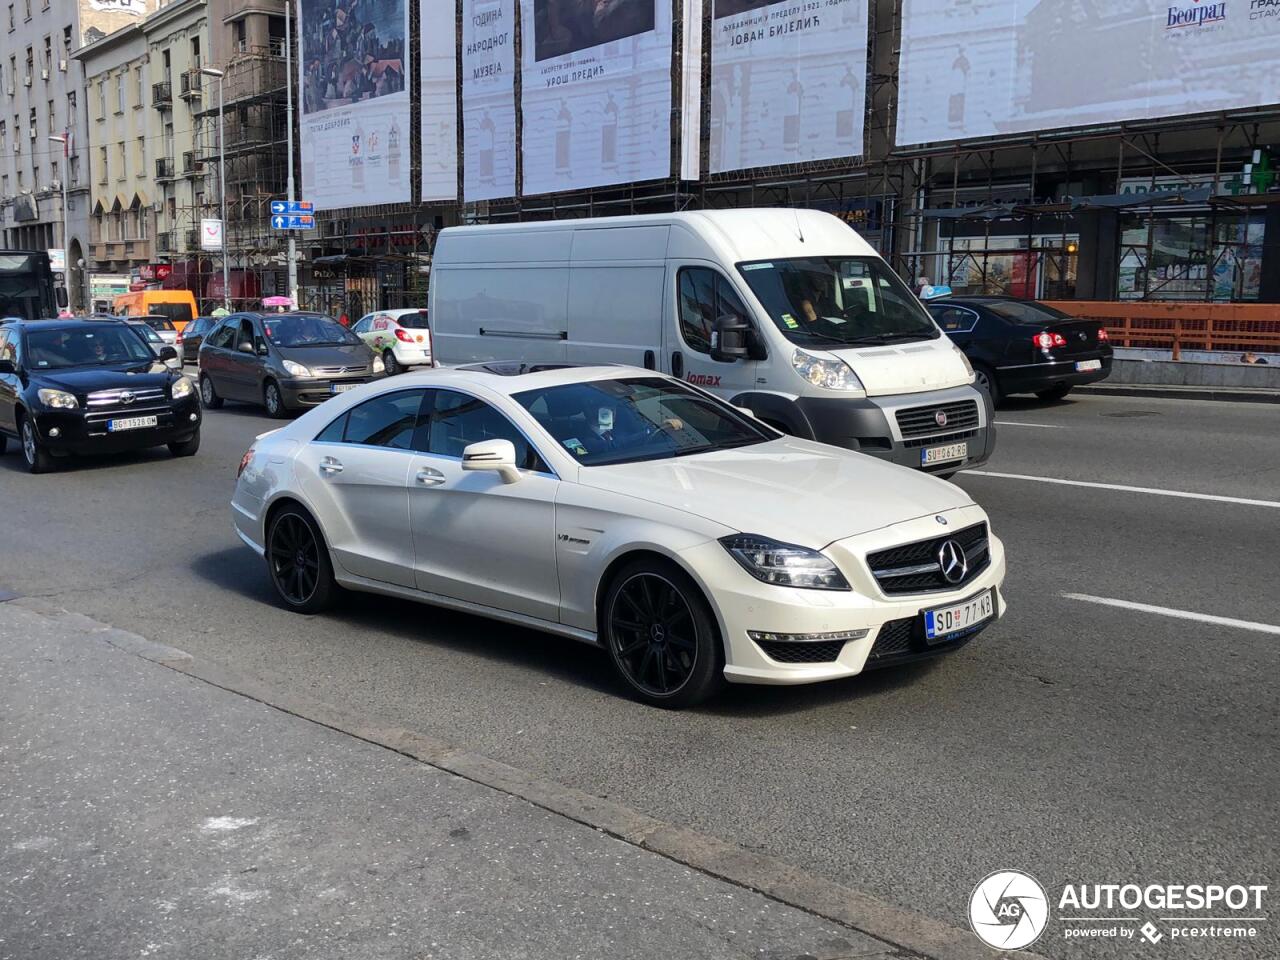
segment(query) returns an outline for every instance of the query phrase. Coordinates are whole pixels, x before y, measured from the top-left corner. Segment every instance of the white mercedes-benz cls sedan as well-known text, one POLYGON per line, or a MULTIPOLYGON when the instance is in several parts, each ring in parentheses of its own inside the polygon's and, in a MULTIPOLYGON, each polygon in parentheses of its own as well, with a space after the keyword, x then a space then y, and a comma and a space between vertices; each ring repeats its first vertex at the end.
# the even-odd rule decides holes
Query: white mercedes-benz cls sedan
POLYGON ((857 453, 785 436, 698 388, 652 371, 618 366, 531 366, 512 363, 431 370, 367 384, 336 397, 255 443, 241 463, 232 507, 240 538, 266 560, 270 577, 285 606, 305 614, 322 610, 340 587, 403 597, 561 634, 605 648, 623 680, 640 699, 663 706, 686 706, 702 700, 723 681, 788 685, 831 679, 956 649, 1003 615, 1004 550, 981 508, 951 483, 857 453))

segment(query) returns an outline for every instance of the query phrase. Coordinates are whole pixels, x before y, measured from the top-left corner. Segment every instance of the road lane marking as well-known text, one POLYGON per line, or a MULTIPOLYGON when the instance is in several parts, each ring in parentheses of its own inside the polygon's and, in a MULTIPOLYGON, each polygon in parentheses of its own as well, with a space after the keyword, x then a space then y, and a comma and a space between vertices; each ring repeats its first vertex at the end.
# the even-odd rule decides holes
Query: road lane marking
POLYGON ((1181 610, 1120 599, 1073 593, 1062 593, 1064 598, 1101 605, 1121 608, 1220 626, 1230 627, 1268 634, 1280 635, 1280 626, 1181 610))
POLYGON ((1012 421, 1003 421, 995 420, 995 424, 1001 426, 1029 427, 1034 428, 1059 429, 1067 428, 1066 425, 1012 421))
POLYGON ((1053 484, 1189 499, 1193 499, 1242 505, 1275 508, 1280 509, 1280 501, 1256 499, 1117 484, 1073 480, 979 470, 964 470, 965 474, 988 477, 1030 481, 1053 484))

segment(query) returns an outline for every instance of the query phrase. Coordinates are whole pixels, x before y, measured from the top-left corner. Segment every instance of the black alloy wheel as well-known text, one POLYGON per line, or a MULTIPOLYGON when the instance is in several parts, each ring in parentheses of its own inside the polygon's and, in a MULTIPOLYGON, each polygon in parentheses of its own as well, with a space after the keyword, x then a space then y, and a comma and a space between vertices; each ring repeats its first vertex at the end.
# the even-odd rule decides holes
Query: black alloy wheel
POLYGON ((320 533, 311 519, 295 507, 287 507, 272 519, 267 540, 267 560, 272 582, 288 607, 298 612, 309 613, 317 612, 327 606, 333 593, 334 583, 331 564, 320 533))
POLYGON ((623 679, 640 698, 654 705, 683 708, 701 701, 714 691, 722 679, 718 633, 711 615, 695 586, 681 573, 656 563, 640 562, 622 571, 608 591, 604 608, 607 643, 615 665, 623 679))

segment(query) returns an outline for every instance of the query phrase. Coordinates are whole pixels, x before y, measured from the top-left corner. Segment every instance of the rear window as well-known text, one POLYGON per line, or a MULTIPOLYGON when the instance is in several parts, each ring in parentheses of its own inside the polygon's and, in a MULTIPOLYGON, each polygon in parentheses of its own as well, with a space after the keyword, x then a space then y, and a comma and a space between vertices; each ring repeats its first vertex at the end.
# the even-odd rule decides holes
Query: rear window
POLYGON ((146 323, 152 330, 161 331, 171 331, 175 329, 174 323, 170 320, 161 316, 149 316, 144 319, 146 323))
POLYGON ((982 304, 990 311, 1003 318, 1019 324, 1040 325, 1066 319, 1070 319, 1070 315, 1043 304, 1027 301, 987 301, 982 304))
POLYGON ((428 329, 428 319, 426 311, 413 314, 407 314, 396 318, 396 322, 402 327, 412 329, 428 329))
MULTIPOLYGON (((185 324, 192 319, 192 311, 189 305, 181 303, 153 303, 146 306, 150 315, 163 317, 171 321, 185 324)), ((147 319, 150 323, 151 316, 147 319)), ((168 329, 174 329, 171 325, 168 329)))

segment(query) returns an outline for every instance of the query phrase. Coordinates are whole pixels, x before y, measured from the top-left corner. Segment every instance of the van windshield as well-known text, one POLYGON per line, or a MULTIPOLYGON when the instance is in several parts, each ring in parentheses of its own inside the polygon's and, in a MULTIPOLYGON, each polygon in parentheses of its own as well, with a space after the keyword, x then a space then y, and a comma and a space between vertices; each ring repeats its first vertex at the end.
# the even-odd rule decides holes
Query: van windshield
POLYGON ((908 342, 936 339, 942 335, 920 303, 891 269, 878 257, 816 257, 744 263, 738 265, 741 274, 783 335, 798 345, 816 347, 835 345, 854 346, 908 342))

